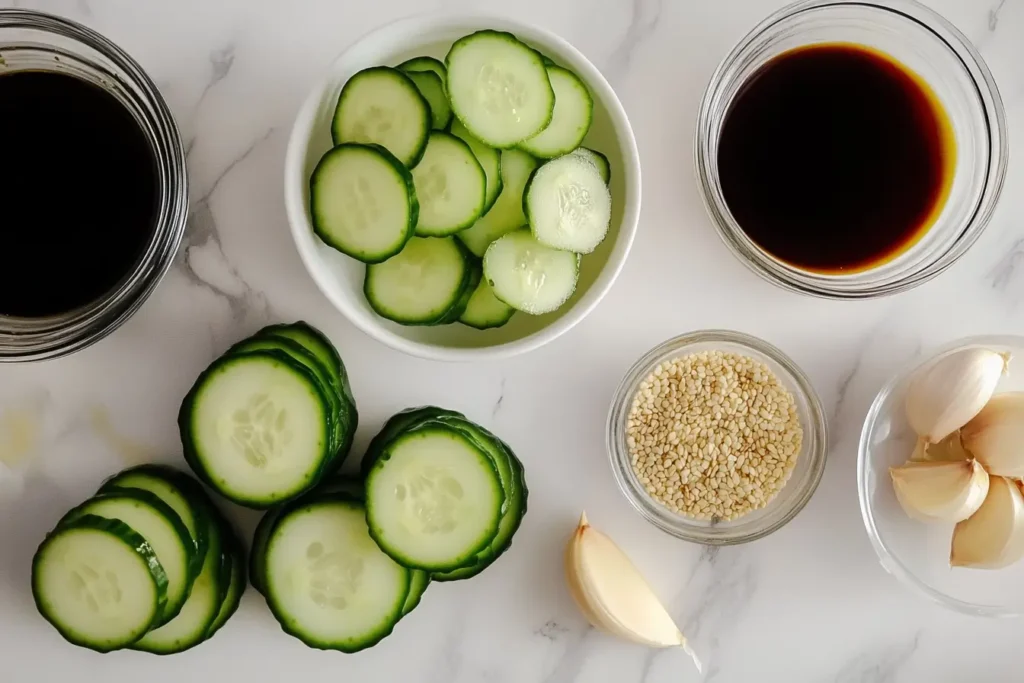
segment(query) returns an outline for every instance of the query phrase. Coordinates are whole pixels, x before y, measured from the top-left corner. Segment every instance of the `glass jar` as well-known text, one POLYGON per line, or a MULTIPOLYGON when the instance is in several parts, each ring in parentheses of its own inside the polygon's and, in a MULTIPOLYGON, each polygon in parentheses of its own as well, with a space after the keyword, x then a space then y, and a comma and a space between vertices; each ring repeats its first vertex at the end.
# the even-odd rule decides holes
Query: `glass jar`
POLYGON ((184 147, 171 112, 154 84, 138 64, 116 45, 92 30, 65 19, 37 12, 14 9, 0 9, 0 74, 24 70, 41 70, 63 72, 99 86, 118 99, 136 118, 153 150, 158 184, 155 220, 148 245, 133 267, 114 288, 98 299, 74 310, 48 317, 23 318, 0 315, 0 362, 32 361, 59 357, 91 345, 121 325, 143 304, 170 267, 183 237, 188 214, 188 192, 184 147))
POLYGON ((705 206, 724 243, 754 272, 776 285, 806 294, 839 299, 872 298, 907 290, 938 275, 958 260, 977 239, 989 221, 1004 184, 1008 153, 1005 115, 998 89, 980 54, 959 31, 939 15, 913 0, 801 0, 770 16, 740 41, 716 70, 701 102, 696 133, 695 152, 696 173, 705 206), (753 242, 743 231, 726 205, 719 176, 718 147, 723 126, 732 102, 752 75, 768 61, 790 49, 821 43, 855 43, 892 56, 928 83, 945 109, 955 134, 957 155, 951 191, 936 221, 916 244, 893 259, 864 271, 847 274, 823 274, 803 270, 775 258, 753 242))
POLYGON ((824 472, 828 447, 827 426, 823 407, 808 377, 779 349, 756 337, 728 330, 705 330, 687 334, 668 340, 649 351, 630 368, 616 391, 609 414, 606 434, 608 451, 614 475, 622 493, 638 512, 656 527, 681 539, 707 545, 730 545, 748 542, 769 535, 791 521, 810 500, 824 472), (699 520, 674 512, 654 499, 642 484, 633 467, 627 440, 627 424, 632 403, 643 381, 662 363, 679 357, 707 351, 718 351, 740 354, 767 365, 795 400, 803 435, 802 445, 789 480, 766 506, 729 521, 699 520))

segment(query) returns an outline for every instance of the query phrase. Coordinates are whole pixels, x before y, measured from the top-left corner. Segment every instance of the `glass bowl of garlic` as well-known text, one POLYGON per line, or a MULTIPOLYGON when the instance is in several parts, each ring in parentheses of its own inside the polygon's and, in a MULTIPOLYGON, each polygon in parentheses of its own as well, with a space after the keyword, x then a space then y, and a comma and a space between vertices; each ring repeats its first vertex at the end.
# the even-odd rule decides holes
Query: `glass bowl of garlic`
POLYGON ((869 538, 884 568, 917 592, 942 605, 966 614, 1001 617, 1024 615, 1024 439, 1024 336, 984 336, 962 339, 945 346, 899 373, 878 393, 867 414, 861 436, 858 457, 858 485, 861 510, 869 538))

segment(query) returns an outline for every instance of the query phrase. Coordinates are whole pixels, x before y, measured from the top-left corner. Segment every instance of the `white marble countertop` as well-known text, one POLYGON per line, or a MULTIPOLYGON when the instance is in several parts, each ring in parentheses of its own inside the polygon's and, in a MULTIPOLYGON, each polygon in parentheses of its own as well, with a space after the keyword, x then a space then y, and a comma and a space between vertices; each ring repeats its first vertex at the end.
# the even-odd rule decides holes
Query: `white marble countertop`
MULTIPOLYGON (((1024 621, 960 617, 911 594, 881 569, 864 532, 856 497, 855 448, 866 406, 891 371, 923 348, 972 333, 1024 333, 1024 199, 1017 184, 1022 168, 1013 164, 995 220, 969 254, 938 280, 895 298, 845 305, 782 292, 757 278, 732 257, 711 228, 697 195, 692 168, 692 133, 700 95, 718 61, 744 32, 781 4, 780 0, 518 0, 501 7, 510 16, 547 27, 577 45, 607 76, 631 117, 645 171, 643 211, 638 239, 618 283, 597 310, 570 334, 540 350, 506 362, 455 365, 417 360, 390 350, 359 333, 335 312, 306 276, 286 229, 281 187, 283 155, 291 119, 305 93, 337 53, 358 36, 389 19, 432 8, 485 8, 485 0, 220 0, 53 0, 15 3, 62 14, 90 25, 124 47, 149 71, 168 99, 188 142, 194 218, 177 264, 141 312, 110 338, 72 357, 39 365, 0 366, 0 443, 20 438, 22 456, 0 468, 0 678, 7 683, 82 681, 170 683, 220 680, 229 675, 247 683, 307 680, 535 683, 745 681, 821 682, 1020 681, 1024 621), (68 646, 35 612, 28 589, 29 558, 48 527, 106 476, 139 459, 181 462, 174 417, 185 390, 216 353, 266 322, 306 319, 327 331, 346 359, 362 416, 358 450, 386 416, 406 406, 432 402, 463 411, 513 441, 530 474, 530 511, 510 553, 472 582, 431 586, 421 605, 377 648, 352 656, 310 650, 282 633, 255 591, 247 592, 239 613, 213 641, 170 660, 129 652, 102 656, 68 646), (624 370, 647 348, 678 332, 724 326, 763 336, 789 353, 812 377, 830 416, 832 446, 823 482, 807 508, 782 531, 748 546, 711 550, 674 540, 646 524, 618 493, 602 441, 608 401, 624 370), (562 546, 582 507, 631 554, 669 605, 707 665, 699 676, 681 652, 654 652, 614 641, 586 627, 562 582, 562 546)), ((932 4, 978 44, 1002 89, 1014 143, 1024 141, 1024 4, 1015 0, 933 0, 932 4)), ((236 509, 239 524, 250 530, 256 516, 236 509)))

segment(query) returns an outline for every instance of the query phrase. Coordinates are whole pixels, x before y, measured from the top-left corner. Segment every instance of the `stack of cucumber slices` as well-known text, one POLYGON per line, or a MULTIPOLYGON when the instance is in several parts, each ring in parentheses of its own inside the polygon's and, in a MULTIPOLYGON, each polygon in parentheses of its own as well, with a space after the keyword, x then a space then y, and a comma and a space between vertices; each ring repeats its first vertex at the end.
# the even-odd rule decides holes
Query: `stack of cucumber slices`
POLYGON ((580 256, 591 252, 606 238, 611 220, 610 169, 606 156, 582 146, 591 124, 594 100, 582 79, 507 33, 484 29, 455 41, 443 61, 422 56, 393 67, 375 66, 352 75, 341 91, 331 127, 334 147, 321 158, 310 179, 310 211, 314 230, 324 243, 367 264, 363 291, 374 312, 403 325, 437 325, 458 322, 480 329, 504 326, 516 311, 537 315, 552 312, 566 303, 576 289, 580 256))
POLYGON ((200 375, 180 407, 178 422, 186 461, 200 479, 230 501, 260 510, 291 499, 310 489, 341 466, 350 449, 359 419, 343 360, 323 333, 303 322, 291 324, 269 326, 233 346, 200 375))
POLYGON ((146 465, 126 470, 106 481, 95 496, 68 512, 40 545, 32 564, 32 590, 39 612, 72 644, 103 652, 126 648, 161 654, 181 652, 208 640, 234 614, 246 585, 245 554, 233 530, 194 479, 168 466, 146 465))
POLYGON ((370 647, 389 634, 400 619, 416 606, 430 582, 466 579, 480 573, 508 548, 526 510, 527 492, 522 464, 503 441, 459 413, 434 407, 405 410, 391 418, 371 443, 362 462, 362 478, 332 477, 296 500, 267 512, 256 529, 250 559, 250 578, 285 631, 313 648, 354 652, 370 647))

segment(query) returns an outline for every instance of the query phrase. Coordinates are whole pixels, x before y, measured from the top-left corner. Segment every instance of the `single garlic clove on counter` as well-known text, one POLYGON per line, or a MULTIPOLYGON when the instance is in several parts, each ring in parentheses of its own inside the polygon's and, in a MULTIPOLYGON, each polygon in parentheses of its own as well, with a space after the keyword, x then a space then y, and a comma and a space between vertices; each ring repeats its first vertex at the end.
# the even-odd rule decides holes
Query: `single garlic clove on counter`
POLYGON ((992 396, 1000 377, 1006 370, 1009 360, 1009 355, 982 348, 970 348, 951 353, 919 370, 911 382, 906 395, 906 415, 909 423, 916 433, 930 443, 938 443, 968 422, 979 413, 992 396))
POLYGON ((991 474, 1016 478, 1024 478, 1024 393, 1015 392, 999 394, 993 397, 978 414, 961 429, 961 436, 965 449, 979 461, 991 474))
POLYGON ((699 672, 702 666, 686 640, 645 579, 628 558, 609 537, 590 526, 584 512, 568 544, 566 551, 566 574, 570 592, 584 617, 595 627, 611 635, 636 643, 652 647, 680 647, 691 656, 699 672))
POLYGON ((950 566, 986 569, 996 569, 1008 566, 1024 556, 1024 497, 1018 483, 1004 477, 992 476, 987 497, 981 507, 969 518, 957 524, 953 533, 950 560, 950 566))
POLYGON ((989 487, 989 475, 974 459, 958 462, 909 462, 899 467, 889 468, 897 500, 910 517, 923 521, 959 522, 968 518, 976 512, 985 500, 989 487))

